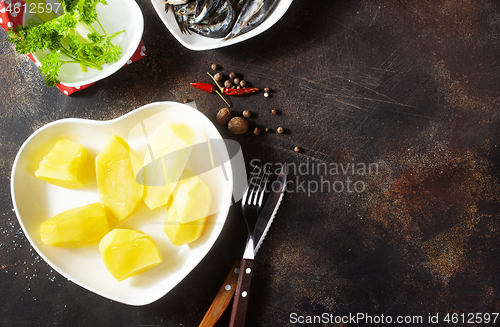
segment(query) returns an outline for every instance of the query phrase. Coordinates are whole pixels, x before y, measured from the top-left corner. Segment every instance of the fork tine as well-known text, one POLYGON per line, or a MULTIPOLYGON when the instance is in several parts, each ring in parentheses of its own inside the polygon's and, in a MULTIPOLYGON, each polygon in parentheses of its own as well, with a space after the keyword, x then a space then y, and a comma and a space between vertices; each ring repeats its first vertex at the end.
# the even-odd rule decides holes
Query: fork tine
POLYGON ((259 171, 259 175, 254 176, 254 180, 253 178, 252 180, 252 184, 253 184, 250 195, 246 203, 251 205, 255 205, 256 203, 256 199, 258 191, 259 193, 260 185, 261 185, 264 174, 264 172, 262 168, 260 173, 259 171), (256 177, 257 179, 256 181, 255 179, 256 177))
POLYGON ((246 188, 242 198, 242 204, 245 204, 250 202, 251 201, 247 201, 249 196, 249 194, 251 198, 252 191, 250 190, 252 189, 253 191, 253 187, 256 185, 253 183, 254 176, 255 178, 259 169, 259 168, 260 167, 256 166, 255 167, 251 174, 250 175, 250 180, 246 188))
POLYGON ((266 189, 268 179, 270 174, 267 172, 266 172, 264 168, 263 177, 260 184, 259 189, 254 200, 254 205, 258 205, 260 208, 262 205, 263 199, 266 189))

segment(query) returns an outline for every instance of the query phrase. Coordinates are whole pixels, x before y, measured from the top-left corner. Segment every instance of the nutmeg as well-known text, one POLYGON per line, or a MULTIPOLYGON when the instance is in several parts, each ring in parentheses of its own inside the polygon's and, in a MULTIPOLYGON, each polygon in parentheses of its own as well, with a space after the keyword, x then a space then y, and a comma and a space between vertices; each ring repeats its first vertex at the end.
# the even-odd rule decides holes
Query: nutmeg
POLYGON ((228 126, 229 131, 234 134, 243 134, 247 132, 249 127, 249 123, 248 122, 245 118, 239 117, 234 117, 229 121, 228 126))
POLYGON ((218 113, 216 118, 218 123, 223 124, 225 124, 229 122, 232 116, 231 112, 229 108, 222 108, 218 113))

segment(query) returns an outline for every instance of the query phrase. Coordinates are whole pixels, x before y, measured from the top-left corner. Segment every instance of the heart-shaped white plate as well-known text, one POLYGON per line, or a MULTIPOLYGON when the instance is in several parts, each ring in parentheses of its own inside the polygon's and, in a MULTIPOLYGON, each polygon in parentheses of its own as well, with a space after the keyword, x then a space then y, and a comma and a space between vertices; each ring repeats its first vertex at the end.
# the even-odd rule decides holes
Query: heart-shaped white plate
POLYGON ((279 21, 280 18, 286 13, 292 2, 292 0, 280 0, 276 7, 269 17, 256 28, 235 38, 224 41, 222 38, 216 39, 202 36, 193 32, 190 34, 182 34, 175 19, 173 11, 165 12, 165 5, 163 0, 151 0, 154 8, 161 19, 173 36, 184 46, 189 49, 198 51, 214 49, 223 47, 238 43, 247 40, 260 34, 270 28, 279 21))
MULTIPOLYGON (((209 218, 202 236, 195 242, 179 247, 172 245, 163 230, 163 223, 166 212, 162 207, 151 212, 143 203, 135 214, 121 222, 113 222, 114 227, 138 229, 149 234, 155 240, 164 261, 151 270, 118 283, 106 269, 100 255, 98 245, 75 249, 51 247, 42 243, 39 234, 39 226, 45 220, 65 210, 99 201, 95 179, 95 158, 111 135, 122 136, 141 156, 147 150, 147 142, 143 138, 131 137, 131 132, 142 126, 153 127, 166 121, 186 122, 209 140, 222 140, 221 136, 209 119, 191 106, 172 102, 158 102, 144 106, 116 119, 108 121, 97 121, 71 118, 59 120, 48 124, 36 131, 24 142, 14 161, 11 179, 11 191, 14 208, 23 231, 33 247, 47 263, 65 277, 83 287, 109 299, 131 305, 143 305, 148 304, 162 297, 187 276, 205 256, 211 248, 222 231, 231 203, 233 184, 231 161, 221 161, 220 158, 228 158, 227 148, 218 146, 212 149, 213 161, 225 163, 200 175, 208 184, 212 193, 212 214, 209 218), (55 186, 35 177, 34 173, 39 163, 57 141, 63 137, 79 143, 85 147, 88 153, 87 185, 82 189, 70 190, 55 186)), ((207 158, 200 157, 193 151, 186 168, 194 170, 200 165, 206 165, 207 158)))

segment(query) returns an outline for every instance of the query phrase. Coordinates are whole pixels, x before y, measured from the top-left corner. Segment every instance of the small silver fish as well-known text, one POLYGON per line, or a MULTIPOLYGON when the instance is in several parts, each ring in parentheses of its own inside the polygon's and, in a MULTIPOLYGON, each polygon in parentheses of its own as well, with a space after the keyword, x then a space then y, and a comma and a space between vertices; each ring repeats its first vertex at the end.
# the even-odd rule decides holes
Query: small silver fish
POLYGON ((225 40, 231 39, 239 35, 247 32, 255 28, 261 24, 270 14, 274 9, 279 0, 246 0, 236 21, 232 30, 224 39, 225 40))
POLYGON ((196 16, 194 18, 194 23, 199 23, 209 18, 221 7, 222 7, 225 1, 221 0, 197 0, 196 12, 196 16))
POLYGON ((185 4, 191 0, 167 0, 165 1, 164 1, 160 4, 163 4, 178 5, 185 4))
POLYGON ((190 34, 189 30, 187 29, 188 23, 189 20, 194 16, 195 12, 195 10, 196 2, 187 2, 186 4, 180 5, 172 5, 173 10, 176 21, 182 34, 186 34, 184 33, 190 34))
POLYGON ((187 26, 190 30, 200 35, 212 38, 221 38, 227 35, 231 29, 236 19, 236 15, 234 9, 231 4, 229 0, 222 0, 223 5, 219 7, 215 13, 208 18, 205 22, 199 23, 190 22, 187 26))
POLYGON ((180 5, 188 3, 188 2, 192 0, 166 0, 159 3, 161 4, 165 4, 165 12, 168 13, 171 7, 172 7, 175 5, 180 5))

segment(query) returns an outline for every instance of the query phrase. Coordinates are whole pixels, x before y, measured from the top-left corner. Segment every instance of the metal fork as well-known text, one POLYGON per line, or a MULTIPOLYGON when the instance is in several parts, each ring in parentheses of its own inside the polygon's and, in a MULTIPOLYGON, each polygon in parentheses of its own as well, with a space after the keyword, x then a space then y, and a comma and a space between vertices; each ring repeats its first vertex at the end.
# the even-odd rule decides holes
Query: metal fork
POLYGON ((257 219, 263 207, 263 201, 266 189, 266 185, 270 174, 263 168, 256 166, 251 174, 250 182, 242 198, 242 209, 243 217, 247 226, 248 232, 247 242, 241 263, 237 287, 235 293, 235 297, 231 314, 230 327, 244 326, 251 282, 251 276, 253 272, 254 258, 254 246, 253 233, 257 219), (253 180, 258 177, 256 182, 253 180))

